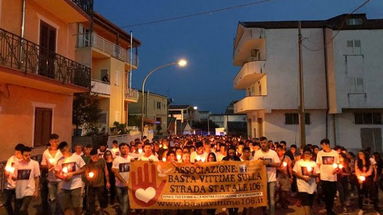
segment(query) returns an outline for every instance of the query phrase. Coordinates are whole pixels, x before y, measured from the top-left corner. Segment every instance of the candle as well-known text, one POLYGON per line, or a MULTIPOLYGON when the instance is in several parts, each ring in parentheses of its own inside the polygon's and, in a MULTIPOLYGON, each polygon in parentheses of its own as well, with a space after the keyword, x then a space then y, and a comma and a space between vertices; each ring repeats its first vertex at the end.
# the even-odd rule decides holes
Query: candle
POLYGON ((205 158, 203 156, 201 159, 202 162, 205 162, 205 158))
POLYGON ((168 147, 165 145, 164 144, 163 149, 167 149, 168 147))
POLYGON ((283 167, 285 167, 287 166, 287 162, 283 162, 282 166, 283 164, 283 167))
POLYGON ((14 172, 15 168, 11 166, 6 166, 5 169, 7 172, 12 173, 14 172))
POLYGON ((67 167, 63 167, 62 172, 64 173, 68 173, 68 168, 67 167))
POLYGON ((179 155, 176 156, 178 161, 181 160, 181 155, 177 154, 179 155))
POLYGON ((49 161, 50 164, 54 164, 55 160, 54 158, 50 158, 49 161))
POLYGON ((359 176, 358 179, 362 182, 364 182, 366 179, 366 177, 364 176, 359 176))
POLYGON ((310 172, 314 169, 310 166, 307 166, 307 171, 310 172))
POLYGON ((340 164, 337 166, 341 169, 344 167, 342 166, 344 165, 340 164))
POLYGON ((162 144, 160 144, 159 147, 162 148, 162 144))
POLYGON ((336 168, 338 168, 338 164, 334 163, 333 166, 334 170, 336 168))
POLYGON ((89 172, 88 175, 89 178, 93 178, 95 174, 93 173, 95 172, 89 172))
POLYGON ((198 155, 196 158, 197 161, 200 161, 201 159, 202 158, 198 155))
POLYGON ((140 154, 144 151, 141 149, 142 148, 138 149, 139 154, 140 154))
POLYGON ((163 157, 162 160, 164 162, 166 162, 166 157, 163 157))

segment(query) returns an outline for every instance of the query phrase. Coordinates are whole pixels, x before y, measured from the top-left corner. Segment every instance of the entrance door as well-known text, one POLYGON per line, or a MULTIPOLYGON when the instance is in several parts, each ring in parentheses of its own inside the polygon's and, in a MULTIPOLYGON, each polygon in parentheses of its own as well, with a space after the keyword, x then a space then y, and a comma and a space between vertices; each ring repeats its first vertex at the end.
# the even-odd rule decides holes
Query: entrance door
POLYGON ((371 152, 382 152, 382 133, 381 128, 361 128, 361 138, 362 148, 365 149, 369 147, 371 148, 371 152))
POLYGON ((52 109, 48 108, 36 108, 35 110, 34 139, 34 147, 43 146, 47 145, 49 141, 49 137, 52 131, 52 109))
POLYGON ((54 63, 55 59, 56 41, 56 29, 48 24, 42 21, 40 23, 40 36, 39 65, 39 74, 42 75, 52 78, 54 78, 54 63))

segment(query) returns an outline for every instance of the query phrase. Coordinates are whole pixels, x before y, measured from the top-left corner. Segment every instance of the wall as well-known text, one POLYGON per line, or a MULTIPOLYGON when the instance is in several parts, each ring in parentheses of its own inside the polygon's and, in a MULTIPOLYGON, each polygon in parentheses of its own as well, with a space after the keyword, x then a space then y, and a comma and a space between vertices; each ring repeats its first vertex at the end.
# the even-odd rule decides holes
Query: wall
POLYGON ((124 91, 125 83, 125 64, 121 61, 114 58, 110 58, 110 88, 111 92, 110 101, 110 108, 109 110, 110 116, 109 120, 110 126, 112 126, 115 121, 117 121, 121 123, 125 123, 124 102, 125 96, 124 91))
MULTIPOLYGON (((9 85, 9 90, 10 94, 9 98, 3 97, 0 98, 0 104, 1 108, 0 115, 0 138, 2 142, 0 154, 0 160, 5 160, 13 154, 14 146, 18 143, 22 143, 29 146, 32 146, 34 134, 33 132, 34 122, 34 106, 41 107, 52 107, 53 111, 53 117, 52 132, 57 133, 60 137, 60 141, 66 141, 71 144, 72 128, 72 110, 73 96, 52 93, 36 90, 31 88, 9 85)), ((41 152, 46 148, 44 147, 40 147, 33 150, 34 154, 41 152)))

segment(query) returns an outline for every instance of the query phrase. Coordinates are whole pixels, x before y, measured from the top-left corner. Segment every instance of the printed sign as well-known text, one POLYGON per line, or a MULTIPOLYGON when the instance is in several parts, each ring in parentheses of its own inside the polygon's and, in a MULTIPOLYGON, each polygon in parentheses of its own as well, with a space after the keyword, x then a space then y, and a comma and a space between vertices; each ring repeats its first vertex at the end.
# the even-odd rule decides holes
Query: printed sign
POLYGON ((335 159, 333 156, 322 156, 322 161, 324 165, 332 165, 334 163, 335 159))
POLYGON ((258 207, 267 205, 267 182, 266 169, 262 161, 246 161, 242 162, 232 161, 228 161, 190 164, 180 163, 133 161, 131 167, 129 185, 129 199, 132 209, 198 209, 219 208, 258 207))
POLYGON ((19 169, 17 172, 17 180, 29 180, 31 173, 31 169, 19 169))
POLYGON ((120 173, 125 172, 129 172, 130 168, 130 163, 120 163, 119 166, 119 172, 122 172, 120 173))

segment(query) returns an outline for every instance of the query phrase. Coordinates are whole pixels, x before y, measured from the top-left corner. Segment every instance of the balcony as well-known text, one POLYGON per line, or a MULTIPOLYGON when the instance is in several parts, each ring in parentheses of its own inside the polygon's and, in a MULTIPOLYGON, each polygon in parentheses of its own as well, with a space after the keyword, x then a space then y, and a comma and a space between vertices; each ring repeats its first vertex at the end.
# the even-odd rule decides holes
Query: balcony
POLYGON ((234 113, 242 113, 240 114, 247 113, 253 111, 255 111, 269 109, 267 106, 267 96, 259 95, 257 96, 248 96, 240 100, 234 104, 234 113))
POLYGON ((90 16, 93 12, 93 0, 33 0, 37 4, 44 9, 48 11, 68 23, 83 22, 87 22, 90 18, 90 16))
POLYGON ((126 49, 104 38, 96 33, 93 32, 90 38, 89 34, 78 35, 78 46, 79 48, 86 47, 92 47, 108 55, 118 59, 127 63, 137 68, 138 64, 138 56, 135 52, 135 50, 134 49, 133 54, 131 57, 130 49, 126 49))
POLYGON ((98 80, 93 79, 91 82, 91 87, 92 85, 91 92, 93 93, 106 96, 110 96, 110 83, 108 83, 98 80))
POLYGON ((137 90, 133 89, 127 89, 125 93, 125 100, 126 100, 130 102, 137 103, 139 98, 139 92, 137 90))
POLYGON ((266 61, 255 58, 256 59, 249 59, 249 62, 245 63, 237 74, 233 82, 234 86, 234 88, 239 89, 245 89, 249 87, 250 85, 254 83, 260 79, 265 75, 264 72, 264 68, 265 62, 266 61))
MULTIPOLYGON (((243 31, 242 35, 238 38, 237 37, 235 43, 234 41, 233 60, 233 64, 237 66, 242 66, 245 61, 250 57, 251 57, 253 49, 254 50, 259 50, 259 55, 264 55, 265 43, 266 39, 265 38, 265 33, 264 29, 258 28, 244 28, 243 31)), ((266 57, 261 57, 264 58, 266 57)))
POLYGON ((7 81, 13 81, 17 84, 21 84, 46 90, 46 84, 49 83, 50 87, 60 91, 76 92, 89 91, 90 85, 91 69, 88 67, 63 56, 42 48, 38 45, 30 41, 24 39, 19 36, 2 29, 0 29, 0 66, 8 68, 7 73, 2 73, 0 80, 5 77, 7 81), (59 90, 58 85, 62 86, 59 90), (67 88, 73 88, 71 90, 67 88), (24 81, 19 80, 24 79, 24 81), (62 88, 63 86, 66 90, 62 88))

